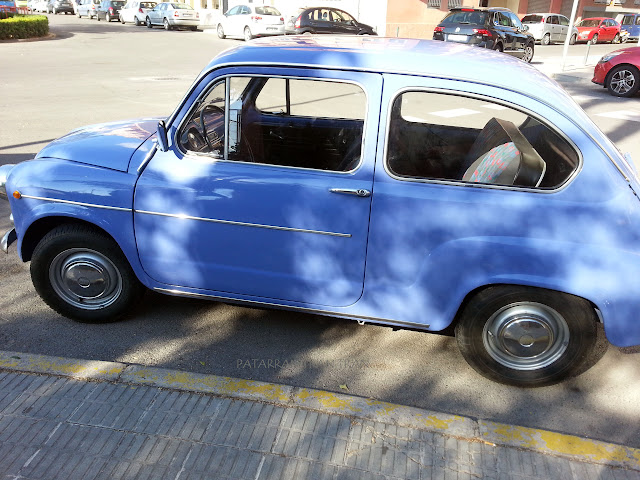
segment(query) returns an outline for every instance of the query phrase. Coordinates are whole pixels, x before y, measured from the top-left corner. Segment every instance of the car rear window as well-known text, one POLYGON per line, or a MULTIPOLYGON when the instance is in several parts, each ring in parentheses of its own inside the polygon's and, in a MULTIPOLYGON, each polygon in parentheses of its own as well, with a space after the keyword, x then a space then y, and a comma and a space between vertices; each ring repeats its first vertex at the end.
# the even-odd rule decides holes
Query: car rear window
POLYGON ((627 16, 623 17, 621 24, 624 25, 633 25, 634 23, 634 17, 632 16, 627 16))
POLYGON ((527 15, 522 19, 522 23, 538 23, 542 22, 543 17, 540 15, 527 15))
POLYGON ((142 8, 154 8, 156 5, 156 3, 152 2, 144 2, 140 4, 141 9, 142 8))
POLYGON ((189 5, 181 3, 173 3, 170 5, 172 5, 174 9, 191 9, 193 8, 189 5))
POLYGON ((485 24, 489 14, 485 11, 457 11, 449 13, 442 21, 441 24, 485 24))
POLYGON ((111 4, 115 7, 122 7, 124 5, 124 1, 112 1, 111 4))
POLYGON ((282 14, 276 8, 269 6, 265 6, 263 7, 256 7, 255 12, 260 15, 268 15, 279 16, 282 14))

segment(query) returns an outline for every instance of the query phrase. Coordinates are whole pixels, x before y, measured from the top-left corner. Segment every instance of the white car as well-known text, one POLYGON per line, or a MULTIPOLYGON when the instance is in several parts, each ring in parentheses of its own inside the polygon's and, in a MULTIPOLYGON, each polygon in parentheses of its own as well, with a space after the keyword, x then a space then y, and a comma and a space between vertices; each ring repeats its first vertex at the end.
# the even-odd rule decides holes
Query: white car
POLYGON ((529 32, 534 36, 535 40, 543 45, 548 45, 552 43, 563 43, 565 40, 569 31, 571 30, 570 45, 575 44, 578 37, 578 30, 575 26, 570 27, 568 18, 563 15, 555 13, 531 13, 522 18, 523 25, 527 26, 529 32))
POLYGON ((146 20, 147 12, 156 7, 157 3, 153 1, 130 0, 120 11, 119 18, 120 22, 124 24, 127 23, 133 23, 137 26, 145 24, 146 20))
POLYGON ((227 36, 232 37, 243 38, 246 42, 257 36, 285 35, 285 23, 284 18, 280 12, 274 7, 270 6, 237 5, 226 12, 217 27, 217 33, 219 38, 223 39, 227 36))
POLYGON ((187 27, 195 31, 199 23, 199 13, 193 9, 190 5, 184 3, 172 2, 163 2, 156 5, 154 8, 147 11, 145 21, 147 27, 151 28, 155 25, 162 26, 167 30, 171 30, 175 28, 183 27, 187 27))

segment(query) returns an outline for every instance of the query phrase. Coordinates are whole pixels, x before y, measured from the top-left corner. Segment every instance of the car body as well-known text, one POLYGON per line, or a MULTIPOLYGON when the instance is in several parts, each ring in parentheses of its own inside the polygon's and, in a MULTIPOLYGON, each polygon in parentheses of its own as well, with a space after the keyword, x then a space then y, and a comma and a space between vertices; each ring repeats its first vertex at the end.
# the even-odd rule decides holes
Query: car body
POLYGON ((368 25, 360 22, 347 12, 337 8, 322 6, 323 7, 306 8, 300 9, 295 16, 291 17, 287 23, 286 28, 286 34, 337 34, 360 35, 376 35, 375 29, 368 25))
POLYGON ((80 18, 84 16, 91 19, 97 16, 97 11, 100 5, 100 0, 80 0, 79 4, 77 5, 76 12, 77 17, 80 18))
POLYGON ((530 63, 533 57, 535 40, 533 36, 521 22, 517 15, 505 8, 468 8, 453 8, 443 19, 434 30, 433 40, 438 40, 459 43, 496 50, 518 57, 530 63))
POLYGON ((33 7, 33 11, 36 12, 43 13, 46 11, 48 0, 38 0, 34 2, 33 7))
POLYGON ((575 26, 570 28, 569 19, 563 15, 548 12, 546 13, 532 13, 525 15, 522 19, 522 24, 527 26, 530 33, 534 36, 535 40, 539 42, 543 45, 548 45, 554 43, 563 43, 571 30, 570 44, 575 44, 579 33, 575 26))
POLYGON ((119 21, 120 13, 120 9, 125 6, 125 0, 102 0, 100 5, 96 11, 96 17, 98 21, 104 19, 109 22, 113 20, 119 21))
POLYGON ((615 20, 611 18, 601 17, 593 17, 591 18, 586 18, 577 23, 576 26, 579 32, 578 37, 578 42, 591 42, 591 44, 595 44, 599 42, 605 42, 620 43, 620 24, 615 20))
POLYGON ((14 0, 0 0, 0 14, 15 14, 17 10, 16 5, 14 0))
POLYGON ((199 17, 199 13, 193 9, 190 5, 184 3, 174 2, 163 2, 158 4, 153 8, 147 11, 145 21, 147 27, 151 28, 155 25, 162 26, 167 30, 171 30, 175 28, 185 27, 195 31, 200 22, 199 17))
POLYGON ((0 191, 8 198, 15 226, 1 239, 4 252, 15 242, 22 261, 29 261, 35 289, 58 313, 86 322, 112 321, 130 311, 146 287, 160 293, 332 316, 401 328, 441 331, 453 325, 464 358, 481 373, 498 381, 526 386, 553 383, 577 371, 595 343, 597 322, 602 321, 608 340, 616 346, 640 345, 640 282, 640 180, 626 159, 561 87, 531 66, 502 54, 453 43, 410 39, 346 36, 286 36, 261 39, 224 51, 204 68, 170 116, 96 125, 75 130, 44 147, 33 160, 0 167, 0 191))
POLYGON ((621 26, 621 32, 625 31, 628 32, 628 40, 637 41, 640 36, 640 13, 627 13, 619 16, 617 19, 621 26))
POLYGON ((617 50, 603 56, 595 67, 592 82, 603 86, 608 89, 611 94, 615 96, 626 97, 631 97, 637 94, 640 87, 640 47, 636 46, 617 50))
POLYGON ((223 14, 217 26, 217 33, 220 38, 231 37, 242 38, 246 41, 256 37, 279 35, 284 35, 284 18, 278 9, 272 6, 236 5, 223 14))
POLYGON ((152 1, 130 0, 120 11, 120 19, 121 23, 133 23, 137 26, 145 24, 147 12, 155 7, 157 3, 152 1))
POLYGON ((51 13, 55 14, 62 13, 68 14, 66 13, 74 14, 74 9, 73 4, 71 0, 52 0, 50 4, 51 13))

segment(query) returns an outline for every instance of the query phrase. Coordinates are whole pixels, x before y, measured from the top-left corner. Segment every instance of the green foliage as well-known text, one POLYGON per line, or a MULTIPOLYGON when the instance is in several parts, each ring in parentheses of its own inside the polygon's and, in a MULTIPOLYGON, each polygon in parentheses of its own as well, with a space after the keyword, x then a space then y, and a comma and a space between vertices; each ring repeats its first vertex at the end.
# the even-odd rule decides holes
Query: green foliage
POLYGON ((48 18, 43 15, 16 15, 10 18, 0 20, 0 40, 13 39, 20 39, 45 36, 49 33, 48 18))

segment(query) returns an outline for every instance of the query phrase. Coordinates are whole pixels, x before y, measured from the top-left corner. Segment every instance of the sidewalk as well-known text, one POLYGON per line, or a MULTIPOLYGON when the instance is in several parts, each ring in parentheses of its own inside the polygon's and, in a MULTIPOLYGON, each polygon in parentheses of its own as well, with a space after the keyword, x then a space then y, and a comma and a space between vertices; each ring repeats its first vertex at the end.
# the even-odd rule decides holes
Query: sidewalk
POLYGON ((568 55, 564 64, 561 56, 551 58, 547 58, 543 61, 537 60, 535 56, 531 65, 548 76, 559 82, 585 82, 590 84, 593 77, 594 68, 602 55, 589 55, 585 62, 585 55, 568 55))
POLYGON ((517 427, 322 391, 109 362, 75 360, 0 351, 0 479, 181 479, 450 479, 640 479, 640 450, 536 429, 517 427))

